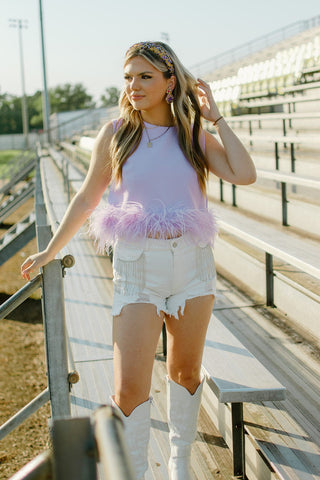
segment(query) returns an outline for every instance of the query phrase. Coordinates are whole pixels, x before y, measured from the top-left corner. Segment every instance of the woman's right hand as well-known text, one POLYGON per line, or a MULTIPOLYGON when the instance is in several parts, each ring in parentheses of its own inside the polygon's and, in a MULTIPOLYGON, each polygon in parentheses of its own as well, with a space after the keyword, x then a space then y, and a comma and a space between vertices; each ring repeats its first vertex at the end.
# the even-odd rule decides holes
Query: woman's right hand
POLYGON ((21 274, 23 278, 29 281, 30 279, 30 273, 49 263, 53 259, 45 249, 44 251, 34 254, 30 256, 25 260, 21 266, 21 274))

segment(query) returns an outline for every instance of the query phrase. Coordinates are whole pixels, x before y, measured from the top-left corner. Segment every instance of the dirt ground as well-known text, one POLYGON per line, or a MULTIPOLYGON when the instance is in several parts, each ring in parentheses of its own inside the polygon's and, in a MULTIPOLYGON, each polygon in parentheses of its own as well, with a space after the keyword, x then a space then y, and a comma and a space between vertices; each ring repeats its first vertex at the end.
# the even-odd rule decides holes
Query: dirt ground
MULTIPOLYGON (((40 293, 39 291, 6 319, 0 321, 0 423, 2 424, 40 393, 47 387, 43 328, 41 314, 40 293)), ((47 448, 48 438, 48 420, 50 416, 50 408, 48 403, 0 442, 0 480, 7 480, 25 464, 47 448)), ((19 273, 21 264, 24 258, 37 250, 36 240, 33 240, 12 258, 0 267, 0 303, 2 303, 25 284, 19 273)), ((13 215, 6 220, 5 225, 0 225, 0 237, 4 234, 7 228, 27 213, 33 209, 33 200, 30 200, 13 215)))

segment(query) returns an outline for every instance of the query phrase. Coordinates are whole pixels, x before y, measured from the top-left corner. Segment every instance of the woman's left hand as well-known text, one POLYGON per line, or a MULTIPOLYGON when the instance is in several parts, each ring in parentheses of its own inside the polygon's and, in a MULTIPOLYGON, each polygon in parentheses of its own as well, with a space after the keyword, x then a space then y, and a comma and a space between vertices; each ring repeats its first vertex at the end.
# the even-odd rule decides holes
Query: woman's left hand
POLYGON ((198 78, 198 94, 200 106, 201 114, 205 119, 211 122, 215 122, 221 115, 215 101, 213 97, 212 91, 208 83, 198 78))

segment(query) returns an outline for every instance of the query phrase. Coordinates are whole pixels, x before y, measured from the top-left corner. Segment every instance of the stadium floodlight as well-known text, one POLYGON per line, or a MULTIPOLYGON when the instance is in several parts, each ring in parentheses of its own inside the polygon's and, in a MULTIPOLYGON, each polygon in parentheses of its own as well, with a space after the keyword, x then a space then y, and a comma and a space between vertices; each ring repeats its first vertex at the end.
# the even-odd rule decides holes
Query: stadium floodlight
POLYGON ((25 147, 28 148, 29 146, 28 131, 29 133, 28 122, 28 114, 27 101, 25 91, 25 86, 24 63, 23 51, 22 34, 22 28, 28 28, 28 21, 20 19, 13 18, 9 18, 9 27, 18 29, 19 48, 20 56, 20 68, 21 74, 22 96, 22 116, 23 132, 25 139, 25 147))
POLYGON ((42 97, 43 109, 43 122, 45 133, 46 131, 47 142, 50 143, 50 124, 49 120, 50 114, 50 105, 48 91, 47 87, 46 68, 45 49, 44 38, 43 23, 42 4, 42 0, 39 0, 39 11, 40 23, 41 45, 42 59, 43 81, 43 88, 44 88, 42 97))

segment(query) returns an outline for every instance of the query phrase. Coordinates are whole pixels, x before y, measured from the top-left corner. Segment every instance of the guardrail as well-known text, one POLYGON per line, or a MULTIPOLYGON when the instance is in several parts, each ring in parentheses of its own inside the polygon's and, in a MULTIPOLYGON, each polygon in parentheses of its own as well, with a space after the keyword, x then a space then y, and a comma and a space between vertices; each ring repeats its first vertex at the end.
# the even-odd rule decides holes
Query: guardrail
POLYGON ((119 415, 110 405, 96 410, 92 417, 76 418, 61 418, 52 420, 50 426, 52 445, 52 450, 43 453, 34 459, 12 476, 10 480, 98 480, 96 462, 101 461, 104 480, 131 480, 135 479, 124 439, 123 424, 119 415))
POLYGON ((274 149, 275 169, 278 170, 280 169, 280 163, 279 144, 283 144, 286 149, 288 144, 290 144, 290 152, 291 172, 295 172, 295 162, 296 164, 295 147, 297 145, 320 146, 320 140, 319 136, 315 135, 272 135, 252 135, 252 133, 248 135, 239 134, 239 136, 242 141, 249 141, 251 146, 255 143, 271 143, 274 145, 274 149))
POLYGON ((254 247, 259 249, 265 252, 265 262, 266 284, 266 305, 269 306, 274 307, 274 277, 275 275, 273 265, 273 258, 274 256, 294 267, 312 276, 318 280, 320 280, 320 268, 305 262, 281 249, 242 230, 224 221, 219 221, 219 229, 235 236, 240 239, 243 240, 254 247))
POLYGON ((279 113, 257 114, 251 114, 235 116, 229 116, 225 118, 227 122, 231 125, 240 124, 241 128, 243 123, 248 123, 248 128, 249 134, 252 135, 253 133, 253 122, 258 122, 258 129, 261 130, 261 122, 264 121, 268 122, 278 120, 282 121, 282 130, 283 136, 287 136, 287 130, 292 128, 292 121, 297 120, 304 120, 308 119, 312 120, 316 119, 320 119, 320 112, 309 112, 307 113, 279 113))
MULTIPOLYGON (((289 226, 288 221, 288 210, 287 206, 289 202, 287 196, 287 183, 294 186, 302 186, 313 189, 320 190, 320 178, 319 180, 311 178, 295 176, 297 175, 294 173, 282 173, 265 170, 261 169, 257 169, 257 175, 258 179, 262 178, 279 182, 281 190, 282 219, 282 226, 289 226)), ((237 187, 236 185, 232 184, 232 206, 237 207, 237 202, 236 197, 237 187)), ((220 201, 224 203, 224 183, 222 179, 219 179, 220 191, 220 201)))
MULTIPOLYGON (((42 272, 30 281, 0 306, 0 319, 4 318, 20 305, 38 288, 42 288, 42 300, 48 373, 48 388, 0 427, 0 438, 3 438, 32 414, 34 413, 50 399, 53 418, 60 416, 70 415, 70 403, 69 398, 70 382, 75 383, 79 379, 75 370, 69 371, 68 367, 73 365, 72 359, 68 361, 64 309, 63 278, 66 268, 73 267, 74 261, 72 255, 67 255, 61 260, 55 259, 43 268, 42 272)), ((46 220, 46 213, 38 167, 36 186, 36 210, 38 243, 39 249, 45 248, 51 237, 51 229, 46 220)))

